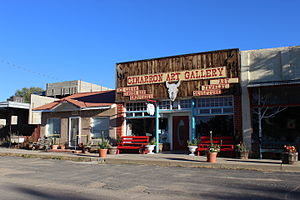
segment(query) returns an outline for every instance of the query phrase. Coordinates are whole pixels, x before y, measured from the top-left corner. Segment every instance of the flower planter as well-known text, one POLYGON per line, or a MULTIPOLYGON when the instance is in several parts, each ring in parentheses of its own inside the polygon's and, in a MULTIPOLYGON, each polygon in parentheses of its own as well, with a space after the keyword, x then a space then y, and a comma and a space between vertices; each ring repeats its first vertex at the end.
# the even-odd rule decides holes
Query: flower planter
POLYGON ((241 159, 248 159, 249 155, 249 152, 238 152, 238 158, 241 159))
POLYGON ((60 145, 60 149, 65 150, 65 145, 60 145))
POLYGON ((147 148, 148 152, 148 154, 154 154, 153 151, 155 147, 155 145, 146 145, 145 147, 147 148))
POLYGON ((189 155, 191 156, 195 156, 195 154, 194 154, 197 148, 197 146, 188 146, 190 153, 189 155))
POLYGON ((108 149, 99 149, 99 157, 105 158, 107 154, 108 149))
POLYGON ((283 152, 282 155, 282 164, 296 164, 296 163, 298 160, 298 152, 292 152, 294 153, 290 152, 283 152))
POLYGON ((218 152, 208 152, 207 155, 207 162, 215 163, 217 159, 217 156, 218 152))
POLYGON ((56 150, 57 148, 58 150, 58 146, 60 145, 52 145, 52 149, 56 150))
POLYGON ((113 147, 109 148, 109 154, 116 155, 117 153, 117 149, 118 151, 117 147, 113 147))

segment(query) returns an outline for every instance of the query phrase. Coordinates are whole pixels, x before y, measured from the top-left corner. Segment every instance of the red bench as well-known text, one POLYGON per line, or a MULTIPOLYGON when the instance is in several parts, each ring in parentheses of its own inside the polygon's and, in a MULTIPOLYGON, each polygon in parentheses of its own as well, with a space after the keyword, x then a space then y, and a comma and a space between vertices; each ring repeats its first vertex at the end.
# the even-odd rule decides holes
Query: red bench
MULTIPOLYGON (((231 152, 231 156, 235 150, 235 146, 234 137, 232 136, 219 136, 217 137, 212 137, 214 145, 220 145, 220 151, 226 151, 231 152)), ((200 138, 200 142, 197 149, 198 156, 200 156, 200 152, 205 151, 207 151, 209 146, 210 146, 210 137, 208 136, 201 136, 200 138)))
POLYGON ((139 150, 139 153, 142 153, 142 151, 145 147, 145 145, 148 145, 149 141, 149 136, 121 136, 121 141, 122 142, 118 143, 118 153, 119 153, 124 149, 135 149, 139 150))

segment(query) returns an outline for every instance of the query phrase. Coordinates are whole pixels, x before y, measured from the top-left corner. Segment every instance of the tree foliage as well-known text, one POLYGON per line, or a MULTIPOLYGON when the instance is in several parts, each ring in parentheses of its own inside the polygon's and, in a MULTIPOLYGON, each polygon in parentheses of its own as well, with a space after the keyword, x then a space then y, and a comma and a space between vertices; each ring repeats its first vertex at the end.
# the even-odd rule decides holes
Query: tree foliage
POLYGON ((43 90, 42 88, 38 87, 31 87, 29 88, 23 88, 19 90, 18 89, 15 93, 15 96, 22 97, 23 97, 25 102, 28 103, 30 103, 30 95, 36 92, 42 92, 43 90))

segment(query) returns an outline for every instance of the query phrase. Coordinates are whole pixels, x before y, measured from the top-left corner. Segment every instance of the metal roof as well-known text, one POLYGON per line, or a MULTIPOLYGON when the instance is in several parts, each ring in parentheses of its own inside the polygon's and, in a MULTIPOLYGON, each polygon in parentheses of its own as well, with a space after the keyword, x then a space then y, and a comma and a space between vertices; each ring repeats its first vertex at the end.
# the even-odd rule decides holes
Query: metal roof
POLYGON ((0 102, 0 108, 15 108, 24 109, 28 109, 29 111, 30 105, 29 103, 22 103, 10 101, 6 101, 4 102, 0 102))

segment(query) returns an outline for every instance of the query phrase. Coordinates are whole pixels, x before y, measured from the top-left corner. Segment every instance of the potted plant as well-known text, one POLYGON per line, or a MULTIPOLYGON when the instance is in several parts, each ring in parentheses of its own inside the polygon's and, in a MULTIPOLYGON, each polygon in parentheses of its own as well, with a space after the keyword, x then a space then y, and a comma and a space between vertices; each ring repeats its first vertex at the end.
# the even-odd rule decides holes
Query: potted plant
POLYGON ((282 153, 282 164, 295 164, 298 160, 298 153, 295 147, 296 146, 288 145, 284 145, 284 151, 282 153))
POLYGON ((240 143, 236 145, 236 149, 238 158, 243 159, 248 159, 249 153, 249 151, 245 145, 241 142, 240 143))
POLYGON ((52 143, 51 148, 55 150, 58 149, 59 143, 59 138, 53 137, 52 139, 52 143))
POLYGON ((116 155, 118 150, 117 146, 119 142, 118 143, 119 140, 118 139, 110 138, 110 142, 111 146, 109 148, 109 152, 108 150, 109 154, 116 155))
POLYGON ((199 142, 197 138, 194 138, 192 141, 188 140, 187 142, 190 153, 189 155, 192 156, 196 155, 194 154, 196 150, 198 147, 199 142))
POLYGON ((60 142, 59 146, 61 150, 65 150, 67 145, 67 142, 60 142))
POLYGON ((82 151, 82 153, 84 153, 88 152, 88 145, 84 143, 81 143, 78 145, 79 147, 82 151))
POLYGON ((108 148, 110 147, 109 142, 108 140, 104 139, 104 137, 102 137, 101 142, 99 144, 99 157, 105 158, 107 154, 108 148))
POLYGON ((147 148, 148 152, 148 154, 154 154, 153 151, 155 147, 156 143, 155 137, 154 137, 150 140, 149 144, 145 146, 147 148))
POLYGON ((215 163, 217 158, 217 155, 220 150, 220 145, 214 144, 213 142, 212 135, 212 131, 210 131, 210 146, 208 147, 207 154, 207 162, 215 163))

